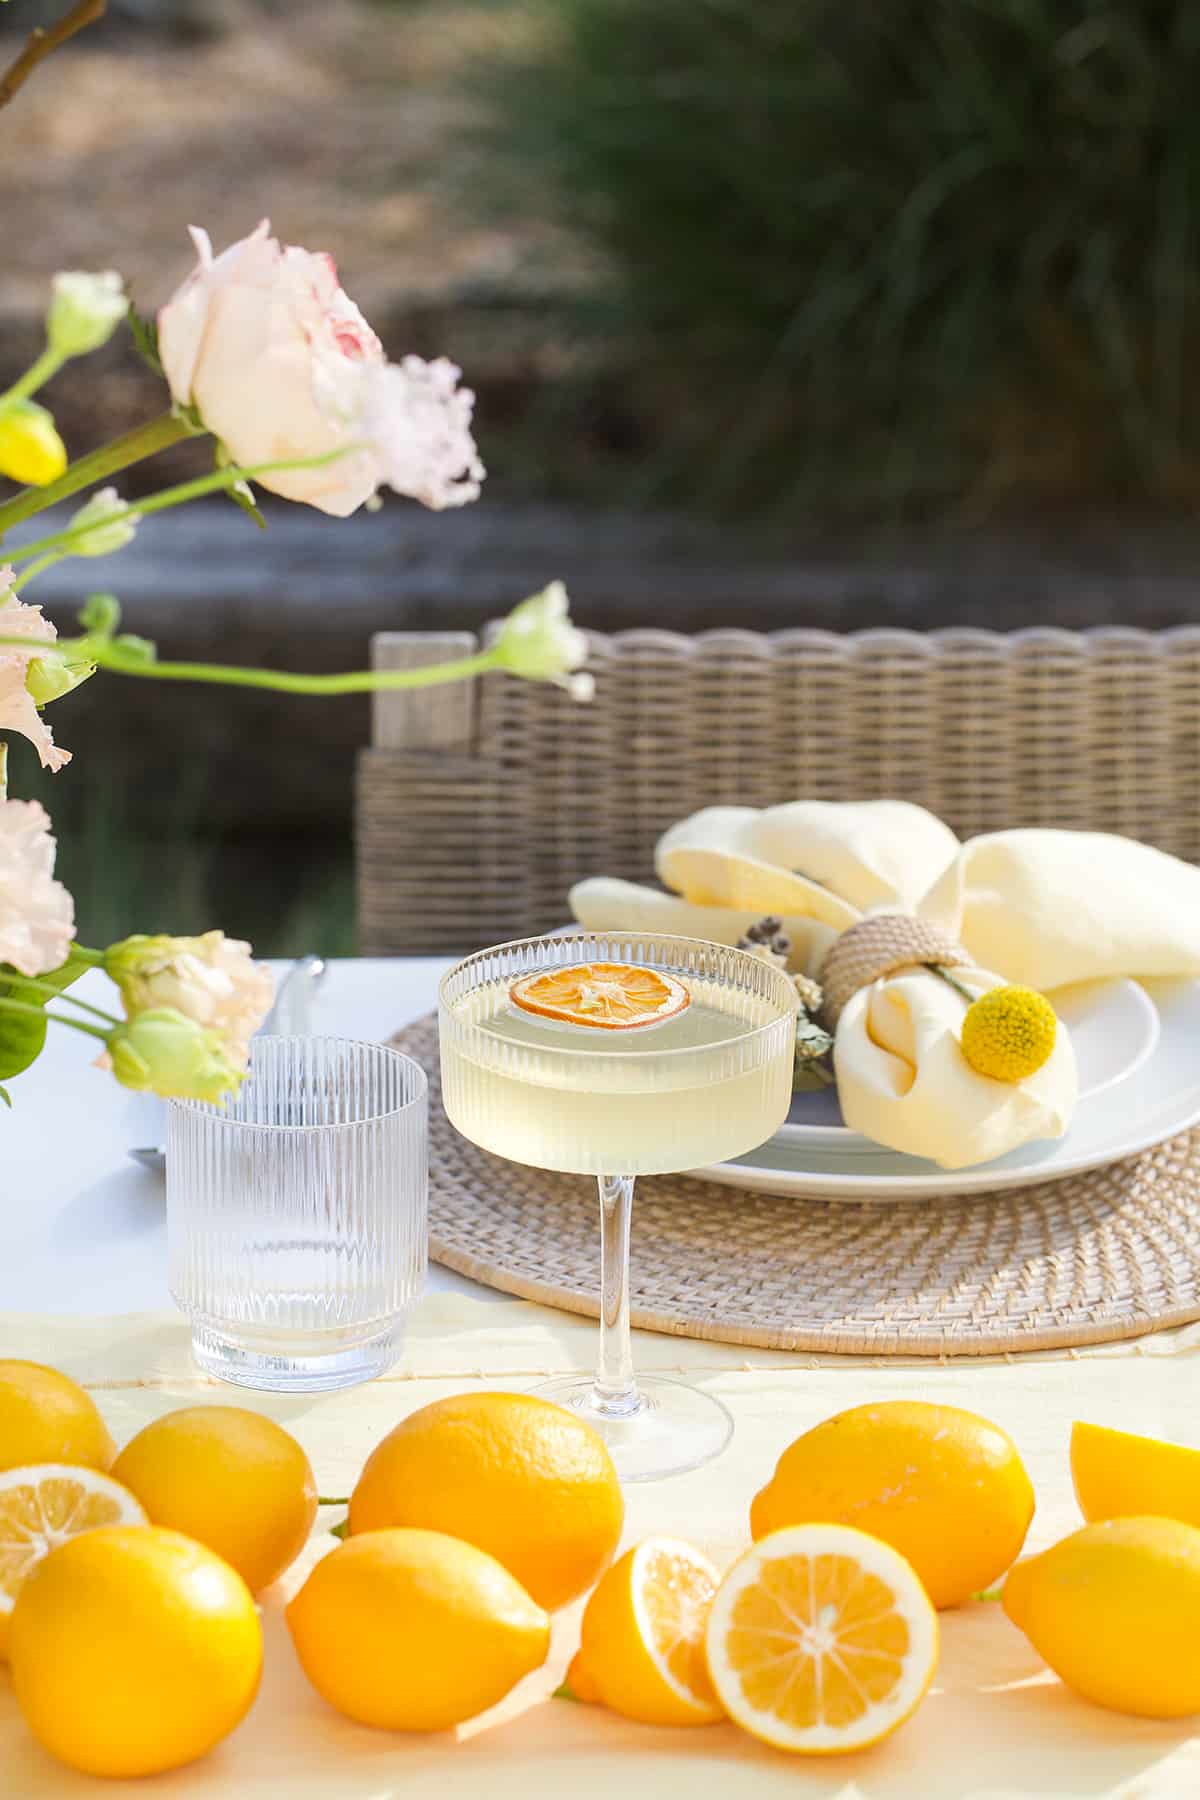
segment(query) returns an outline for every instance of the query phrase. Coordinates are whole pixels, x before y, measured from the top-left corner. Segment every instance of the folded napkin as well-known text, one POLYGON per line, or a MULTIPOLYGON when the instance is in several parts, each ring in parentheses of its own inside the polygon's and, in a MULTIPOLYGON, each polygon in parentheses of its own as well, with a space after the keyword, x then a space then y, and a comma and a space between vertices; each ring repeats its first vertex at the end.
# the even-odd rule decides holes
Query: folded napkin
POLYGON ((1200 869, 1136 841, 1115 835, 1029 828, 982 836, 966 842, 917 907, 918 914, 955 937, 978 963, 1013 982, 1044 990, 1102 977, 1200 976, 1200 869))
MULTIPOLYGON (((1068 1032, 1060 1026, 1050 1058, 1037 1072, 1014 1084, 978 1074, 967 1061, 959 1040, 968 1003, 946 980, 928 970, 911 967, 860 988, 846 1004, 837 1023, 834 1056, 839 1101, 846 1126, 880 1143, 953 1169, 986 1162, 1029 1141, 1062 1137, 1070 1123, 1078 1092, 1075 1058, 1068 1032)), ((953 975, 974 997, 1004 983, 994 972, 968 965, 954 967, 953 975)))
POLYGON ((765 913, 780 916, 793 943, 792 965, 812 973, 835 936, 876 906, 912 908, 953 862, 960 844, 949 828, 925 810, 905 801, 844 802, 799 801, 761 810, 743 807, 709 807, 672 826, 657 844, 656 870, 668 893, 601 876, 580 882, 571 890, 570 905, 577 921, 591 930, 664 930, 731 944, 765 913))

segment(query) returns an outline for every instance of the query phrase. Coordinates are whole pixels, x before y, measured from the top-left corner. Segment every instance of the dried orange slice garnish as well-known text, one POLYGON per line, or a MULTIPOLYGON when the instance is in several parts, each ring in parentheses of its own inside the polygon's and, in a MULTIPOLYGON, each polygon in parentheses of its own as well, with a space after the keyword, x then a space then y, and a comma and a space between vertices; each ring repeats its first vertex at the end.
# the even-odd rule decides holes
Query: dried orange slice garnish
POLYGON ((656 1023, 682 1012, 690 1003, 690 995, 683 983, 674 977, 649 968, 613 963, 590 963, 525 976, 512 986, 509 998, 523 1011, 568 1023, 607 1029, 625 1029, 656 1023))

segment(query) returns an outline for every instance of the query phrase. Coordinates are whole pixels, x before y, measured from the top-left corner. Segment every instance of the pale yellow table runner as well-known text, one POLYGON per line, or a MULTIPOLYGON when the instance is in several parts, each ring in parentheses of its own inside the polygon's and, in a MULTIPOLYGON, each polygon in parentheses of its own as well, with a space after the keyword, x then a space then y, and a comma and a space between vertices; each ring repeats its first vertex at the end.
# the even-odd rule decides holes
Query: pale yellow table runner
MULTIPOLYGON (((296 1579, 333 1541, 321 1534, 302 1565, 264 1603, 268 1658, 262 1691, 248 1720, 212 1757, 154 1782, 101 1784, 61 1769, 25 1733, 5 1676, 0 1676, 0 1797, 9 1800, 165 1794, 179 1800, 585 1800, 654 1800, 678 1793, 702 1800, 1113 1800, 1200 1796, 1200 1721, 1166 1725, 1123 1718, 1077 1701, 1057 1683, 994 1603, 943 1616, 943 1657, 933 1691, 915 1719, 879 1749, 850 1758, 800 1762, 759 1746, 731 1725, 672 1732, 634 1726, 600 1710, 548 1698, 577 1642, 579 1606, 558 1616, 551 1660, 495 1713, 450 1737, 410 1738, 370 1732, 333 1714, 300 1676, 278 1606, 296 1579)), ((1070 1423, 1076 1416, 1192 1442, 1200 1441, 1200 1326, 1073 1356, 933 1364, 809 1358, 643 1335, 636 1352, 640 1367, 679 1371, 720 1395, 735 1413, 737 1434, 722 1459, 686 1477, 628 1490, 628 1541, 658 1530, 687 1536, 725 1563, 748 1541, 747 1506, 787 1441, 825 1415, 875 1396, 940 1399, 982 1411, 1014 1434, 1039 1495, 1030 1548, 1039 1548, 1078 1525, 1066 1459, 1070 1423)), ((389 1377, 349 1393, 293 1399, 252 1396, 198 1377, 189 1363, 186 1328, 174 1314, 97 1319, 0 1316, 0 1355, 44 1360, 68 1371, 94 1392, 119 1443, 153 1416, 180 1404, 219 1400, 258 1407, 288 1426, 306 1446, 323 1493, 346 1493, 368 1451, 401 1416, 434 1398, 470 1387, 529 1388, 547 1374, 588 1367, 595 1346, 592 1323, 516 1301, 487 1303, 441 1294, 428 1297, 414 1313, 403 1360, 389 1377)))

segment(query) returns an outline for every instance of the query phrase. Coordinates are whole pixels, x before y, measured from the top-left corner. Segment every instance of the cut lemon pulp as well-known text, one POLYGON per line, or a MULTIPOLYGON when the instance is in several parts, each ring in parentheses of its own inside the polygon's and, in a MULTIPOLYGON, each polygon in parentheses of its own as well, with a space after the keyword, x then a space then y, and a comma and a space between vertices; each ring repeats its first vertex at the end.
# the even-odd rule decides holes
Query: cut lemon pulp
POLYGON ((907 1561, 885 1543, 849 1527, 818 1523, 789 1527, 762 1538, 728 1573, 710 1608, 706 1636, 708 1666, 716 1694, 731 1717, 755 1736, 781 1749, 820 1755, 854 1751, 887 1736, 910 1716, 926 1692, 936 1667, 939 1643, 937 1617, 920 1581, 907 1561))
POLYGON ((4 1653, 8 1625, 18 1590, 37 1563, 61 1542, 102 1525, 147 1525, 147 1515, 133 1495, 111 1478, 89 1467, 43 1464, 0 1471, 0 1656, 4 1653))
POLYGON ((691 1003, 688 989, 677 978, 645 967, 611 963, 591 963, 527 975, 513 984, 509 999, 521 1010, 563 1022, 607 1029, 626 1029, 656 1023, 682 1012, 691 1003))
POLYGON ((681 1540, 654 1536, 624 1554, 603 1577, 588 1602, 582 1621, 581 1646, 567 1681, 579 1698, 596 1699, 618 1712, 647 1724, 694 1725, 712 1723, 723 1716, 705 1667, 704 1638, 707 1612, 719 1581, 716 1569, 700 1552, 681 1540))

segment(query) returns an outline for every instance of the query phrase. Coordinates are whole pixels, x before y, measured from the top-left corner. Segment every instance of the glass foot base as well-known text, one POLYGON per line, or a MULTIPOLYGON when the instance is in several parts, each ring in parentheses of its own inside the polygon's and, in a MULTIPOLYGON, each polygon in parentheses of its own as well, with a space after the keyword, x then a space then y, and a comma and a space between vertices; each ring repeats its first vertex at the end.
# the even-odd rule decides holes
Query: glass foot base
POLYGON ((330 1391, 363 1383, 386 1371, 398 1358, 402 1342, 402 1329, 398 1323, 375 1337, 335 1351, 303 1353, 288 1350, 286 1346, 252 1346, 200 1325, 192 1326, 192 1351, 195 1362, 208 1374, 235 1385, 279 1393, 301 1393, 330 1391))
POLYGON ((639 1378, 637 1409, 620 1415, 598 1408, 594 1385, 590 1377, 558 1377, 534 1390, 539 1396, 571 1410, 592 1425, 605 1441, 622 1482, 648 1481, 684 1473, 716 1457, 727 1446, 733 1431, 733 1418, 718 1400, 682 1382, 656 1377, 639 1378))

